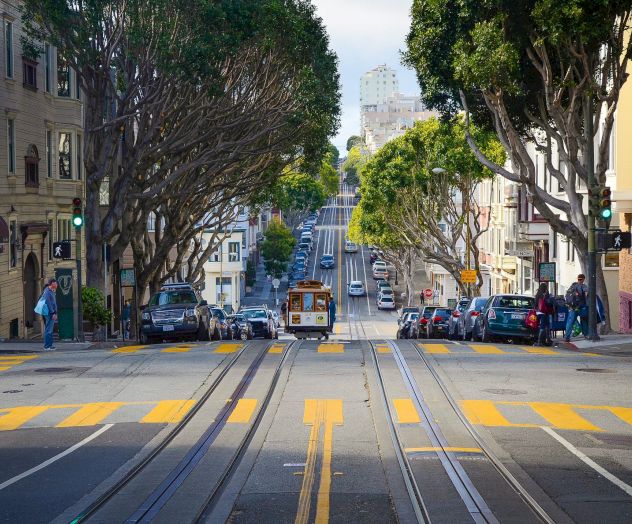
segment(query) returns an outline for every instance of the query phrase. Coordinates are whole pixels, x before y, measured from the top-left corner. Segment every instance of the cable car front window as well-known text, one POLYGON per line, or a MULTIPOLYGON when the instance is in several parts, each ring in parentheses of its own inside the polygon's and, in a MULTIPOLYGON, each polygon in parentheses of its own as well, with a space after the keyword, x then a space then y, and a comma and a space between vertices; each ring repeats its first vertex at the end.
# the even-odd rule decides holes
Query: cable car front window
POLYGON ((306 311, 313 311, 314 309, 314 294, 312 293, 304 293, 303 296, 303 310, 306 311))

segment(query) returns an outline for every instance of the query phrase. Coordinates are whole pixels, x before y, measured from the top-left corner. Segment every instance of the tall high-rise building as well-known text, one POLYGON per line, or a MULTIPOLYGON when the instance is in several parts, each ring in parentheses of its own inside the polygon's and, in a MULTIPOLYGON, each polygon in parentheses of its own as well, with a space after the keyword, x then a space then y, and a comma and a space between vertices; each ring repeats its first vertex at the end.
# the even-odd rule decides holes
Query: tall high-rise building
POLYGON ((399 91, 399 84, 396 71, 384 65, 380 65, 362 75, 360 82, 361 127, 364 127, 365 121, 365 113, 377 111, 377 105, 386 103, 387 99, 399 91))

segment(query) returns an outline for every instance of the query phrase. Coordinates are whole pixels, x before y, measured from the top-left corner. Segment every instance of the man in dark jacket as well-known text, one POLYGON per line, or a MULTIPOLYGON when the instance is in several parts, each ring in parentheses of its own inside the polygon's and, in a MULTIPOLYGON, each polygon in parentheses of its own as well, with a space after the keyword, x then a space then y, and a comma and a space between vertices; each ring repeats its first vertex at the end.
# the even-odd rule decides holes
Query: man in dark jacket
POLYGON ((48 310, 48 314, 44 316, 45 325, 44 334, 44 351, 51 351, 55 350, 53 343, 53 336, 54 324, 57 320, 57 308, 55 292, 58 284, 55 278, 50 278, 47 285, 44 290, 43 295, 48 310))
POLYGON ((329 303, 329 326, 331 330, 333 330, 333 326, 335 322, 336 318, 336 306, 334 298, 332 297, 329 303))
POLYGON ((566 294, 566 300, 568 308, 565 337, 565 341, 569 343, 573 330, 573 326, 577 318, 580 317, 580 323, 583 335, 587 336, 588 332, 587 305, 587 299, 588 289, 585 283, 585 274, 579 274, 576 282, 571 285, 566 294))

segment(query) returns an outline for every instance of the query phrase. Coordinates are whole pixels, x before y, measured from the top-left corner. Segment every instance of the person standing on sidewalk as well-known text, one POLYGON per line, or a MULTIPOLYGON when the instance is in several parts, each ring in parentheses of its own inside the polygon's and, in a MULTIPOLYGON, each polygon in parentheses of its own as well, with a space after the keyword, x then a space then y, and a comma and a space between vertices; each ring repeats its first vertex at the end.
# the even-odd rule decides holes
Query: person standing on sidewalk
POLYGON ((537 315, 539 321, 538 336, 536 344, 542 346, 551 344, 550 328, 551 324, 551 316, 555 311, 551 295, 548 290, 548 283, 542 282, 539 287, 535 297, 535 303, 537 315))
POLYGON ((335 322, 336 318, 336 304, 334 299, 332 295, 330 300, 328 308, 329 310, 329 324, 330 330, 334 331, 333 330, 333 326, 335 322))
POLYGON ((287 300, 284 300, 281 306, 281 315, 284 322, 284 327, 287 328, 287 300))
POLYGON ((573 326, 577 318, 580 317, 580 322, 582 333, 585 337, 588 334, 587 301, 588 288, 585 284, 585 274, 579 274, 577 278, 577 282, 573 283, 568 290, 565 297, 568 308, 565 337, 565 342, 570 342, 573 330, 573 326))
POLYGON ((54 325, 57 320, 57 308, 55 292, 57 288, 57 280, 54 278, 49 278, 48 284, 45 288, 42 296, 48 309, 48 314, 44 316, 45 323, 44 336, 44 351, 51 351, 55 350, 53 343, 53 335, 54 325))

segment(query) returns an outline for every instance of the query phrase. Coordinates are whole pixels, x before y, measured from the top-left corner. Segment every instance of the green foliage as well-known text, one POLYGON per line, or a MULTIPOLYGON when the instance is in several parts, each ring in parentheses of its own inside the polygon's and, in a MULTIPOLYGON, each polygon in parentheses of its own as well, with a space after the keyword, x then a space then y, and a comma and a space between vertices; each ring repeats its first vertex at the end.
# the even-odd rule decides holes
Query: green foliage
POLYGON ((327 156, 329 163, 333 166, 331 167, 337 168, 337 166, 340 156, 338 148, 333 144, 329 143, 327 154, 327 156))
POLYGON ((327 196, 332 196, 338 194, 339 182, 339 176, 337 170, 333 168, 330 162, 324 161, 321 166, 319 177, 321 183, 327 196))
POLYGON ((275 219, 269 225, 265 233, 265 238, 261 245, 261 252, 264 258, 264 264, 267 272, 277 278, 281 277, 283 273, 287 268, 287 264, 290 259, 292 251, 296 241, 292 234, 290 229, 279 220, 275 219))
POLYGON ((95 288, 84 286, 82 290, 83 318, 91 323, 95 328, 107 325, 111 322, 112 312, 104 306, 104 297, 102 292, 95 288))
POLYGON ((352 135, 352 136, 348 138, 346 145, 346 151, 350 151, 353 147, 362 145, 362 139, 361 137, 356 135, 352 135))
POLYGON ((253 261, 249 259, 246 264, 245 281, 246 286, 251 287, 255 285, 256 281, 256 265, 253 261))
POLYGON ((277 179, 271 187, 271 193, 270 197, 272 204, 280 209, 285 213, 296 211, 313 211, 321 207, 325 204, 326 198, 325 189, 322 182, 305 173, 287 170, 282 176, 277 179))
POLYGON ((346 180, 349 185, 356 185, 360 183, 360 177, 365 166, 369 158, 368 154, 361 149, 361 145, 354 145, 349 151, 346 160, 342 166, 342 170, 346 173, 346 180))

